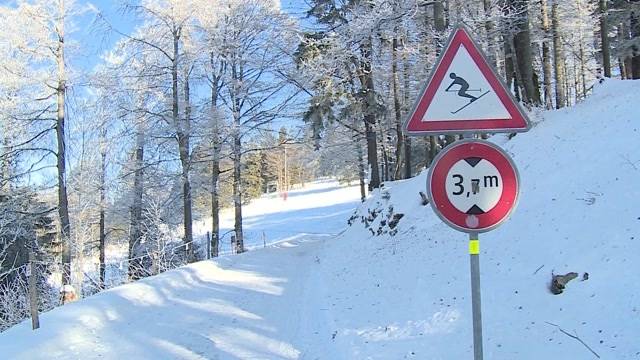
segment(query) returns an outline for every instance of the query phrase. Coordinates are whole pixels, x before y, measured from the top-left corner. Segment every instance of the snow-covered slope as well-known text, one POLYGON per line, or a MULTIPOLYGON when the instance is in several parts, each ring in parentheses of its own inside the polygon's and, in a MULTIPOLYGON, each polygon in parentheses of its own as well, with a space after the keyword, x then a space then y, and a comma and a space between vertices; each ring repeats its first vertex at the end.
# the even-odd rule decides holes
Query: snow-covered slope
MULTIPOLYGON (((307 235, 335 235, 344 230, 345 219, 360 202, 359 186, 342 186, 336 180, 326 179, 308 183, 303 187, 288 191, 286 199, 279 193, 273 193, 254 200, 247 206, 243 206, 243 227, 245 247, 251 249, 263 247, 265 243, 270 244, 307 235)), ((222 210, 220 218, 221 235, 220 254, 231 254, 231 236, 234 225, 234 212, 232 208, 222 210)), ((211 230, 211 219, 194 223, 194 230, 196 238, 204 240, 206 232, 211 230)))
MULTIPOLYGON (((144 358, 275 359, 469 359, 472 355, 469 271, 466 236, 444 226, 427 206, 421 206, 418 191, 425 189, 425 172, 411 180, 388 183, 357 210, 349 230, 336 237, 313 235, 300 236, 247 254, 198 263, 109 291, 43 315, 41 329, 33 333, 26 322, 0 334, 1 358, 144 358), (403 214, 396 227, 389 224, 399 214, 403 214)), ((522 190, 519 205, 512 218, 498 229, 481 235, 481 258, 485 359, 596 359, 640 359, 640 282, 636 248, 640 233, 640 124, 634 108, 640 99, 640 81, 610 81, 596 88, 593 96, 574 108, 541 113, 533 129, 508 141, 502 135, 493 138, 511 153, 521 173, 522 190), (573 280, 562 295, 553 295, 547 290, 552 273, 588 272, 588 280, 573 280)), ((337 217, 317 219, 329 229, 336 229, 337 217)), ((298 229, 304 222, 281 221, 282 229, 298 229)), ((309 201, 302 209, 312 218, 314 204, 309 201)), ((283 220, 300 213, 293 211, 278 217, 283 220)), ((332 191, 320 192, 325 200, 332 198, 332 191)))
MULTIPOLYGON (((481 235, 482 252, 481 257, 485 351, 487 359, 587 359, 596 357, 583 344, 563 333, 560 329, 580 338, 604 359, 640 359, 640 283, 636 275, 640 268, 635 250, 640 239, 640 120, 634 108, 640 99, 640 82, 610 81, 596 88, 596 95, 574 108, 543 113, 543 117, 529 133, 519 135, 506 143, 504 137, 496 137, 513 157, 521 173, 522 191, 519 206, 510 220, 497 230, 481 235), (590 274, 587 281, 570 281, 564 294, 556 296, 547 291, 552 271, 563 274, 570 271, 590 274)), ((335 300, 335 327, 343 332, 340 341, 349 344, 350 356, 395 359, 411 355, 421 359, 459 359, 471 357, 471 319, 469 289, 469 270, 466 236, 443 225, 432 213, 431 208, 418 206, 417 192, 425 187, 425 173, 417 178, 387 186, 389 201, 374 197, 367 208, 382 208, 382 219, 388 212, 388 205, 394 205, 394 213, 404 213, 396 237, 380 236, 369 240, 365 230, 358 242, 355 230, 345 236, 355 241, 332 241, 330 254, 343 254, 342 259, 330 255, 333 279, 346 279, 335 282, 331 292, 345 296, 335 300)), ((378 231, 377 218, 372 227, 378 231)))

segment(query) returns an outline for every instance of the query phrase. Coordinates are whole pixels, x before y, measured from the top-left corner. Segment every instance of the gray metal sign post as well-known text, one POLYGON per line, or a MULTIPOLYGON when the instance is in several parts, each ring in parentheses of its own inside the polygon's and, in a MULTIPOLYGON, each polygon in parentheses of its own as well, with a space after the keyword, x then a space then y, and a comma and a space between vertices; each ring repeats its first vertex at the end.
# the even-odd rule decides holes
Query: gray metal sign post
POLYGON ((482 322, 481 307, 481 298, 479 253, 480 247, 478 233, 469 233, 469 247, 470 263, 471 283, 472 306, 473 328, 474 360, 483 360, 482 322))

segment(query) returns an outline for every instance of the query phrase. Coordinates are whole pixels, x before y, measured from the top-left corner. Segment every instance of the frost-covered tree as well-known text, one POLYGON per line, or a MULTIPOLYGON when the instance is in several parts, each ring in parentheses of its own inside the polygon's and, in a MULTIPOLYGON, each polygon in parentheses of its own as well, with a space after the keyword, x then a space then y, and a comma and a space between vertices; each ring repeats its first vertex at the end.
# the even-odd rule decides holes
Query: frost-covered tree
POLYGON ((193 1, 155 0, 147 0, 140 2, 130 2, 124 7, 144 23, 134 34, 126 36, 128 40, 157 55, 155 64, 149 64, 156 69, 156 76, 165 78, 168 103, 165 109, 154 114, 157 120, 166 124, 171 133, 169 136, 175 137, 181 168, 181 178, 182 184, 184 244, 188 252, 187 258, 192 258, 190 253, 193 248, 193 220, 191 186, 190 182, 192 125, 189 83, 192 66, 190 55, 184 50, 193 27, 194 15, 197 9, 193 5, 193 1), (182 79, 183 92, 181 100, 180 87, 182 79), (183 104, 183 110, 179 107, 183 104))
POLYGON ((0 21, 3 26, 2 35, 12 48, 10 53, 23 60, 24 72, 12 74, 18 79, 22 93, 28 106, 22 107, 18 113, 14 113, 14 119, 23 123, 30 129, 26 133, 25 139, 14 144, 14 153, 30 152, 32 157, 41 158, 28 170, 43 169, 51 166, 49 158, 53 157, 55 161, 57 184, 57 205, 59 225, 59 236, 62 247, 62 284, 69 284, 71 257, 71 223, 69 212, 67 189, 67 165, 68 161, 66 101, 70 78, 65 57, 68 46, 65 29, 69 28, 74 17, 81 13, 82 9, 73 0, 20 0, 13 6, 0 6, 0 21), (45 143, 52 141, 53 147, 45 143))
POLYGON ((207 187, 210 195, 210 213, 211 217, 210 248, 214 257, 218 255, 220 232, 219 216, 220 208, 220 190, 221 164, 223 146, 229 135, 225 122, 225 117, 220 98, 222 89, 225 84, 225 76, 227 68, 227 61, 223 51, 225 43, 221 41, 219 27, 220 16, 226 8, 214 5, 209 2, 201 2, 195 15, 198 23, 194 36, 197 40, 193 45, 198 49, 201 73, 210 94, 208 111, 205 110, 204 120, 202 124, 204 133, 209 139, 208 143, 201 144, 200 159, 208 162, 209 179, 207 187))
MULTIPOLYGON (((604 13, 607 15, 607 23, 610 24, 610 33, 615 33, 615 41, 612 42, 612 54, 618 58, 618 67, 621 78, 626 79, 640 79, 640 4, 635 1, 630 1, 614 0, 607 3, 609 5, 604 13)), ((601 14, 603 7, 601 4, 601 14)))
POLYGON ((286 107, 292 103, 297 92, 292 86, 286 75, 292 67, 291 54, 296 44, 295 23, 279 9, 277 3, 253 0, 229 1, 227 10, 218 24, 219 41, 222 43, 220 55, 224 58, 226 69, 224 76, 224 86, 219 98, 231 122, 231 143, 233 167, 233 198, 235 213, 234 229, 236 242, 236 252, 240 253, 244 251, 244 241, 242 225, 242 171, 243 137, 266 126, 284 114, 286 107))

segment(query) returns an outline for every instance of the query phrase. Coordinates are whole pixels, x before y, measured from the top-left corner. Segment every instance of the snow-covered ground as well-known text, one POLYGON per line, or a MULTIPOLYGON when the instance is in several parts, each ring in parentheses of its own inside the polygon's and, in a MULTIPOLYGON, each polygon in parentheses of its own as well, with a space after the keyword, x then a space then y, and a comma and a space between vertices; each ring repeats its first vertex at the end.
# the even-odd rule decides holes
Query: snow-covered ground
MULTIPOLYGON (((0 358, 86 358, 327 359, 472 359, 471 315, 467 237, 443 225, 428 206, 421 206, 418 191, 424 190, 426 173, 412 179, 387 184, 358 209, 347 232, 339 233, 357 202, 358 188, 346 189, 321 184, 290 195, 286 205, 278 198, 261 200, 247 208, 247 227, 268 233, 269 240, 285 239, 264 249, 197 263, 128 285, 119 287, 42 315, 42 329, 32 332, 27 322, 0 334, 0 358), (396 228, 391 229, 387 220, 404 213, 396 228), (369 216, 369 229, 361 221, 369 216)), ((638 279, 637 245, 640 234, 640 126, 635 106, 640 101, 640 81, 610 81, 595 88, 595 95, 574 108, 540 113, 533 129, 508 141, 503 135, 494 137, 513 157, 520 171, 522 186, 520 204, 512 218, 496 230, 481 235, 481 260, 485 359, 597 359, 640 359, 640 283, 638 279), (579 272, 580 278, 570 282, 562 295, 552 295, 547 287, 553 273, 579 272)))
MULTIPOLYGON (((243 207, 243 229, 245 240, 245 247, 252 249, 258 248, 284 240, 289 240, 307 235, 336 235, 345 228, 345 220, 360 202, 359 186, 341 186, 337 181, 330 179, 316 181, 308 184, 303 187, 292 190, 287 193, 286 199, 279 193, 273 193, 254 200, 247 206, 243 207)), ((231 236, 234 224, 234 209, 224 209, 221 214, 220 220, 221 234, 221 241, 220 254, 227 254, 231 252, 231 236)), ((210 231, 211 219, 194 223, 194 231, 197 238, 204 239, 206 232, 210 231)))

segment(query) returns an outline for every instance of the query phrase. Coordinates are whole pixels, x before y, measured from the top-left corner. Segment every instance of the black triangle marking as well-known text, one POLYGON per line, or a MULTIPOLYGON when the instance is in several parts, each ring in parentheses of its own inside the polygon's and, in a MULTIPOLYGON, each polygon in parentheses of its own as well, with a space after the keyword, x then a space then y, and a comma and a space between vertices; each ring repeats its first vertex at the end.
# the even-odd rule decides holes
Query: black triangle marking
POLYGON ((473 215, 478 215, 483 214, 486 212, 484 211, 476 205, 473 205, 466 213, 466 214, 473 215))
POLYGON ((483 158, 477 157, 469 157, 464 159, 471 167, 475 167, 482 159, 483 158))

